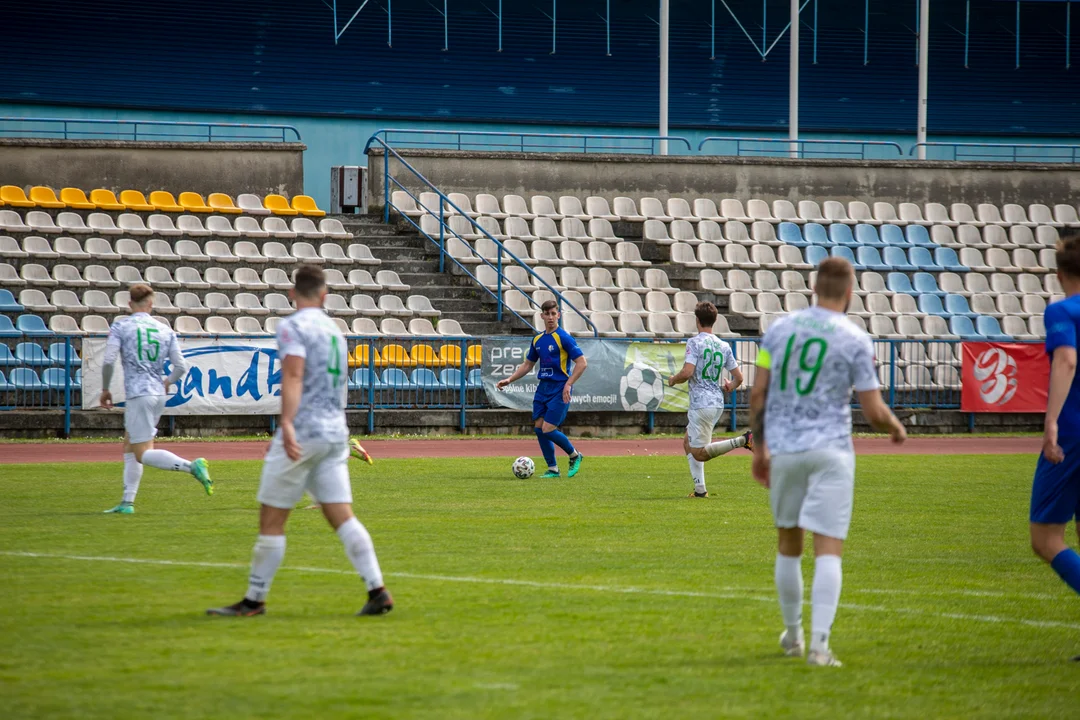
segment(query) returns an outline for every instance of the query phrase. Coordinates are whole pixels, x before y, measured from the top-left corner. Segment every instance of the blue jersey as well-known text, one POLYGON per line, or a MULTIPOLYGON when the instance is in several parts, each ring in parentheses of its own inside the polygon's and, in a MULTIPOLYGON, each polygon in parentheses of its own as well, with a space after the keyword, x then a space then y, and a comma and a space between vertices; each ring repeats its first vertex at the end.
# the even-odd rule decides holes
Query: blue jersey
MULTIPOLYGON (((1080 295, 1075 295, 1064 300, 1053 303, 1045 309, 1044 320, 1047 334, 1045 344, 1047 355, 1052 358, 1055 350, 1062 347, 1077 348, 1078 336, 1080 336, 1080 295)), ((1074 380, 1059 417, 1059 438, 1080 438, 1080 373, 1074 380)))
POLYGON ((543 333, 534 337, 526 357, 530 362, 539 363, 538 378, 543 385, 549 382, 564 384, 568 380, 573 368, 572 362, 583 355, 583 354, 573 337, 562 328, 558 328, 552 333, 543 333))

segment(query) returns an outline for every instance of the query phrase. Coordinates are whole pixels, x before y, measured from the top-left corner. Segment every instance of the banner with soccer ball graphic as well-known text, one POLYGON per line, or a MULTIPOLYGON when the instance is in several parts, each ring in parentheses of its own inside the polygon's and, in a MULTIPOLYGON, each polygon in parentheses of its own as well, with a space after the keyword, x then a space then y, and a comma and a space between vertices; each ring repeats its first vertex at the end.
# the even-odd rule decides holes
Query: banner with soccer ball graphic
POLYGON ((962 347, 962 381, 961 410, 965 412, 987 412, 1044 413, 1047 406, 1050 366, 1042 343, 1005 343, 963 342, 962 347))

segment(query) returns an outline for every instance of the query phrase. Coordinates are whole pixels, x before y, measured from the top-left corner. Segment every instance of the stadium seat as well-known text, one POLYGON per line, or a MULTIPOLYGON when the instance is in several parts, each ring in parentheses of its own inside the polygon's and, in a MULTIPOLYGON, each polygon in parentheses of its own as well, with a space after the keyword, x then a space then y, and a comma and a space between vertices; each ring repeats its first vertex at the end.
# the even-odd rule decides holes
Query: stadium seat
POLYGON ((973 225, 977 227, 983 227, 986 223, 977 219, 971 206, 966 203, 953 203, 950 207, 950 217, 955 223, 973 225))
MULTIPOLYGON (((199 217, 192 215, 180 215, 176 221, 176 228, 182 234, 191 237, 207 237, 214 233, 205 227, 199 217)), ((227 223, 228 219, 222 218, 227 223)), ((212 218, 207 218, 208 221, 212 218)))
POLYGON ((476 195, 476 202, 475 206, 478 213, 483 216, 488 216, 498 220, 506 220, 507 214, 503 212, 497 198, 493 195, 485 193, 481 193, 476 195))
POLYGON ((23 239, 23 249, 27 255, 36 259, 49 260, 57 259, 58 255, 46 239, 38 236, 29 236, 23 239))
POLYGON ((918 246, 923 246, 932 249, 934 245, 925 227, 914 224, 910 224, 905 229, 905 237, 909 245, 918 246))
POLYGON ((61 229, 54 221, 51 215, 43 211, 35 211, 26 212, 25 224, 29 227, 29 231, 33 231, 51 234, 60 233, 61 229))
POLYGON ((50 366, 52 362, 41 346, 35 343, 25 342, 17 344, 14 355, 19 364, 30 366, 50 366))
POLYGON ((980 315, 975 318, 975 325, 977 333, 989 340, 995 342, 1007 342, 1013 339, 1002 331, 998 319, 990 316, 980 315))
MULTIPOLYGON (((1028 219, 1027 213, 1023 206, 1014 203, 1004 204, 1002 215, 1004 223, 1014 226, 1018 225, 1033 228, 1039 223, 1028 219)), ((1045 205, 1040 207, 1046 208, 1045 205)))
POLYGON ((171 217, 163 214, 154 214, 149 216, 146 227, 142 226, 142 219, 136 215, 121 215, 120 220, 120 228, 129 234, 142 235, 148 235, 152 234, 164 237, 175 237, 185 234, 176 227, 171 217))
POLYGON ((852 264, 855 270, 860 271, 868 269, 858 261, 853 253, 851 248, 846 246, 833 246, 830 253, 834 257, 842 257, 852 264))
POLYGON ((1035 203, 1028 206, 1027 215, 1029 222, 1041 226, 1049 226, 1057 228, 1064 227, 1064 223, 1058 222, 1055 218, 1053 212, 1050 207, 1044 204, 1035 203))
POLYGON ((642 215, 647 218, 667 223, 673 221, 673 217, 667 214, 664 204, 658 199, 654 197, 646 197, 641 199, 639 206, 642 215))
POLYGON ((55 312, 57 308, 49 302, 46 296, 41 290, 33 289, 24 289, 20 291, 19 302, 25 309, 34 312, 55 312))
POLYGON ((237 198, 237 206, 243 213, 251 215, 267 215, 271 214, 271 210, 264 206, 262 200, 256 195, 250 193, 240 194, 237 198))
POLYGON ((943 271, 958 272, 966 272, 972 269, 960 263, 956 253, 952 248, 939 247, 934 250, 934 261, 943 271))
POLYGON ((652 264, 641 258, 640 252, 636 244, 628 242, 621 242, 615 245, 614 252, 618 265, 628 265, 634 267, 646 267, 652 264))
POLYGON ((118 235, 124 232, 115 223, 112 217, 104 213, 96 212, 90 214, 87 219, 89 230, 94 233, 105 235, 118 235))
MULTIPOLYGON (((433 337, 439 334, 430 320, 426 318, 414 318, 409 321, 408 330, 411 335, 421 337, 433 337)), ((420 347, 427 347, 425 346, 417 346, 420 347)))
POLYGON ((859 201, 852 201, 848 203, 848 215, 851 220, 857 223, 876 226, 881 224, 881 220, 877 219, 872 213, 870 208, 865 202, 859 201))
MULTIPOLYGON (((573 267, 565 267, 560 269, 558 283, 547 283, 558 290, 570 290, 578 292, 589 292, 593 287, 588 283, 581 268, 573 267)), ((544 288, 541 284, 537 282, 537 288, 544 288)))
POLYGON ((884 256, 882 262, 891 267, 891 269, 902 272, 911 272, 928 269, 932 267, 937 268, 933 264, 928 251, 924 248, 912 248, 912 255, 917 250, 923 251, 919 257, 929 263, 929 267, 924 267, 917 263, 909 260, 909 254, 905 252, 903 248, 894 246, 888 246, 884 248, 884 256))
MULTIPOLYGON (((969 297, 972 293, 965 288, 965 282, 958 274, 951 272, 943 272, 938 274, 937 279, 941 290, 946 294, 957 294, 969 297)), ((981 278, 981 275, 974 274, 981 278)))
POLYGON ((1077 215, 1077 210, 1075 206, 1064 204, 1058 204, 1054 206, 1053 214, 1055 221, 1067 227, 1080 227, 1080 219, 1077 215))
POLYGON ((770 270, 759 270, 754 272, 753 287, 760 292, 771 292, 778 295, 784 295, 787 291, 780 286, 776 274, 770 270))
POLYGON ((275 215, 286 216, 297 216, 299 211, 290 206, 289 201, 283 196, 279 194, 267 194, 264 199, 263 206, 275 215))
POLYGON ((1055 227, 1047 226, 1040 226, 1035 229, 1035 243, 1036 247, 1047 247, 1056 248, 1060 235, 1058 231, 1055 227))
POLYGON ((69 287, 86 287, 90 284, 87 280, 83 279, 79 271, 75 266, 66 264, 58 264, 53 267, 53 278, 58 284, 69 287))
POLYGON ((37 204, 26 196, 25 192, 22 187, 10 185, 0 186, 0 204, 15 207, 33 207, 37 204))
POLYGON ((82 217, 76 213, 72 212, 60 212, 57 217, 57 224, 61 231, 76 234, 86 234, 92 231, 86 224, 82 217))
POLYGON ((829 256, 828 250, 822 246, 812 245, 806 248, 805 256, 807 262, 816 267, 823 260, 829 256))
POLYGON ((692 211, 693 220, 700 222, 700 221, 721 222, 724 220, 716 206, 713 200, 705 198, 697 198, 693 200, 692 211))
POLYGON ((14 389, 24 391, 43 391, 48 389, 46 385, 41 382, 35 370, 27 367, 15 367, 10 372, 10 384, 14 389))
MULTIPOLYGON (((13 265, 5 263, 0 263, 0 287, 4 288, 21 287, 27 285, 27 281, 21 278, 18 274, 13 265)), ((3 300, 6 295, 0 295, 0 311, 6 310, 3 300)), ((6 293, 10 295, 10 290, 2 289, 0 293, 6 293)))
POLYGON ((797 247, 804 247, 809 244, 803 237, 800 227, 795 223, 788 221, 784 221, 779 224, 778 231, 779 240, 785 244, 797 247))
POLYGON ((805 309, 810 306, 807 296, 796 293, 785 295, 783 301, 783 305, 785 312, 796 312, 805 309))
POLYGON ((828 231, 829 242, 834 245, 853 247, 858 245, 849 226, 838 223, 829 226, 828 231))
POLYGON ((855 225, 858 221, 849 217, 847 209, 842 203, 835 201, 824 201, 824 217, 832 223, 842 223, 846 225, 855 225))
POLYGON ((620 291, 617 296, 617 306, 618 312, 635 314, 644 317, 649 314, 643 303, 643 295, 630 291, 620 291))
POLYGON ((311 219, 306 217, 298 217, 292 219, 289 225, 289 229, 298 237, 302 237, 312 239, 322 239, 324 235, 315 225, 311 219))
POLYGON ((504 196, 502 205, 504 212, 508 217, 513 216, 528 221, 535 219, 536 215, 530 211, 524 198, 519 195, 509 194, 504 196))
MULTIPOLYGON (((909 245, 908 239, 905 235, 903 229, 897 225, 888 224, 880 226, 880 239, 883 246, 897 246, 907 248, 909 245)), ((922 228, 924 232, 926 228, 922 228)))
POLYGON ((666 208, 668 215, 676 220, 691 221, 695 221, 699 218, 691 212, 690 203, 683 198, 674 197, 667 200, 666 208))
MULTIPOLYGON (((125 209, 142 212, 149 212, 155 210, 155 206, 148 201, 141 191, 133 190, 123 190, 120 194, 120 198, 119 202, 125 209)), ((94 199, 99 208, 107 209, 97 198, 94 199)), ((95 190, 90 197, 94 198, 93 194, 106 191, 95 190)), ((108 209, 119 209, 117 208, 107 208, 108 209)))
POLYGON ((174 213, 183 212, 185 208, 178 203, 172 193, 168 191, 157 190, 159 191, 152 191, 149 196, 149 204, 153 206, 153 209, 163 212, 172 212, 174 213))
POLYGON ((958 294, 950 294, 945 297, 944 306, 946 313, 950 316, 961 316, 973 318, 979 315, 971 309, 968 298, 958 294))
POLYGON ((1026 260, 1016 263, 1024 270, 1030 272, 1040 272, 1040 268, 1045 268, 1044 272, 1053 272, 1057 271, 1056 252, 1054 248, 1046 248, 1039 251, 1037 259, 1038 266, 1029 265, 1026 260))
POLYGON ((998 207, 989 203, 979 203, 976 208, 976 216, 978 220, 986 225, 995 225, 1005 227, 1011 226, 1012 223, 1004 220, 998 207))
POLYGON ((647 218, 639 212, 636 202, 632 198, 620 196, 613 199, 613 214, 619 217, 622 221, 643 223, 647 218))
POLYGON ((885 202, 875 202, 873 205, 873 218, 883 224, 906 225, 908 221, 898 216, 896 208, 891 203, 885 202))
POLYGON ((785 263, 777 259, 776 255, 772 247, 765 245, 753 245, 751 248, 751 262, 767 269, 781 270, 787 267, 785 263))
POLYGON ((291 207, 303 215, 311 217, 324 217, 327 213, 319 208, 312 197, 305 195, 296 195, 291 200, 291 207))
POLYGON ((187 191, 189 192, 181 192, 178 198, 178 204, 183 210, 188 212, 207 213, 215 212, 215 208, 212 207, 205 202, 202 196, 198 193, 187 191))
POLYGON ((79 356, 74 345, 64 342, 51 343, 48 352, 48 357, 51 364, 58 367, 77 367, 82 365, 82 360, 79 356))
POLYGON ((24 258, 28 256, 27 252, 21 248, 15 239, 9 236, 0 236, 0 257, 11 258, 24 258))
POLYGON ((587 213, 583 207, 580 199, 575 196, 560 196, 558 200, 558 212, 566 218, 575 219, 583 222, 587 222, 592 218, 591 214, 587 213))
POLYGON ((127 207, 118 200, 112 191, 104 189, 96 189, 91 192, 88 200, 82 190, 75 188, 64 188, 61 192, 61 198, 69 207, 77 209, 123 210, 127 207))
POLYGON ((562 220, 564 216, 561 212, 557 211, 551 198, 545 195, 535 195, 530 198, 530 211, 537 218, 547 218, 553 220, 562 220))

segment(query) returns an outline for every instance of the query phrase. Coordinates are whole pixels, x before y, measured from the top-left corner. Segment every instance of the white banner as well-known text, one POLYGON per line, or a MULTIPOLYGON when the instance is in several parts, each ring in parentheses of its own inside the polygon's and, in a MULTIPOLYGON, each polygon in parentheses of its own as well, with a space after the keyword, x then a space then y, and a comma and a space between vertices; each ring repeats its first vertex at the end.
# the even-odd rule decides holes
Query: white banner
MULTIPOLYGON (((210 339, 180 338, 181 351, 190 366, 187 372, 171 390, 165 411, 166 415, 260 414, 280 414, 280 368, 275 340, 271 339, 210 339)), ((100 408, 101 374, 106 338, 86 338, 83 342, 83 409, 100 408)), ((125 399, 122 369, 118 360, 111 385, 114 403, 120 405, 125 399)))

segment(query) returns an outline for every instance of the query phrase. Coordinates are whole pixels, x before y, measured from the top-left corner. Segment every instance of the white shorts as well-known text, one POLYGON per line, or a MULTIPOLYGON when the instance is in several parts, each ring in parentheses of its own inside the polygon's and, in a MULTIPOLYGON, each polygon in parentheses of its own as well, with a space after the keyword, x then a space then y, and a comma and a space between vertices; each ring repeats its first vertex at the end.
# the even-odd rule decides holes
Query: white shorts
POLYGON ((157 425, 163 412, 167 397, 161 394, 127 398, 124 410, 124 424, 130 444, 141 444, 153 440, 157 433, 157 425))
POLYGON ((719 407, 708 408, 689 409, 687 413, 687 428, 686 432, 689 439, 690 446, 694 448, 703 448, 711 442, 714 428, 720 422, 725 408, 719 407))
POLYGON ((799 528, 832 538, 845 539, 849 529, 853 505, 855 456, 853 451, 839 449, 824 449, 772 456, 770 476, 770 503, 777 528, 799 528))
POLYGON ((294 462, 287 457, 279 432, 274 438, 265 458, 257 498, 261 504, 282 509, 292 509, 301 499, 306 489, 319 503, 352 503, 352 496, 348 468, 350 453, 348 442, 333 443, 310 441, 301 443, 302 455, 299 461, 294 462))

